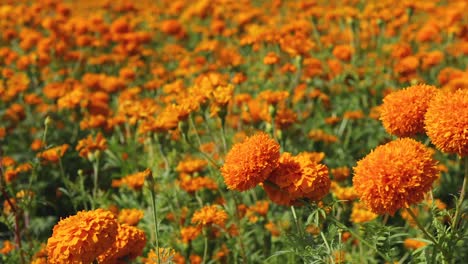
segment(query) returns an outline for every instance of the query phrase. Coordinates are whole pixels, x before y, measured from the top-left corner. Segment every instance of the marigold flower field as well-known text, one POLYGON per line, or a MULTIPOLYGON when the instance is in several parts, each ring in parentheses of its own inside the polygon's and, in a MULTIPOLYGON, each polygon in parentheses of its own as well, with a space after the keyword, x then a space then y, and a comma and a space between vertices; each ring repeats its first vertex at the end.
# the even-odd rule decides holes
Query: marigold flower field
POLYGON ((468 178, 468 4, 466 0, 365 1, 361 0, 197 0, 130 1, 0 0, 0 263, 85 263, 144 263, 148 264, 175 263, 468 263, 468 203, 466 197, 468 178))

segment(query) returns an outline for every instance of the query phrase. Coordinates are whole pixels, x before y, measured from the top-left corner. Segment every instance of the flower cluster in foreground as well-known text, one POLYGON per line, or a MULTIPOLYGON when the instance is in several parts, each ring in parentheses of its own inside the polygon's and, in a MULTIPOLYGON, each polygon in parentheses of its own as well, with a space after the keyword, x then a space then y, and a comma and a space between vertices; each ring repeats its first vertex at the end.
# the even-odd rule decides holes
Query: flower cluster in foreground
POLYGON ((91 263, 97 259, 100 263, 119 263, 124 259, 130 260, 135 258, 141 254, 146 244, 146 234, 141 230, 132 226, 118 223, 116 217, 109 211, 99 209, 89 211, 82 211, 73 216, 63 219, 54 227, 52 236, 47 241, 48 263, 55 263, 59 264, 66 263, 91 263))
POLYGON ((360 198, 371 211, 378 214, 388 214, 393 215, 397 210, 419 202, 424 198, 424 194, 431 189, 433 183, 438 177, 437 161, 433 157, 433 151, 422 144, 410 138, 401 138, 378 147, 364 158, 358 162, 354 170, 355 174, 353 180, 354 187, 360 198))

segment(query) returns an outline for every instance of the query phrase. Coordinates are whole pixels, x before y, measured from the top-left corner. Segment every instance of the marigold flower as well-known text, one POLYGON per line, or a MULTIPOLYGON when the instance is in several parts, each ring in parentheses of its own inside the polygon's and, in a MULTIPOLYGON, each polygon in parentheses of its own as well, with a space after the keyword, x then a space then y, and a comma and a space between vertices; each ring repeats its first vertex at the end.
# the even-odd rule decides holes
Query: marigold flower
POLYGON ((274 237, 278 237, 280 235, 280 231, 277 225, 271 221, 264 225, 264 226, 271 234, 274 237))
MULTIPOLYGON (((158 258, 158 254, 153 249, 149 251, 147 258, 143 259, 143 263, 148 264, 172 263, 180 263, 175 261, 176 255, 175 257, 176 253, 175 250, 170 248, 158 248, 159 254, 159 261, 158 258)), ((185 261, 182 262, 185 263, 185 261)))
POLYGON ((127 224, 131 226, 133 226, 137 225, 139 221, 143 218, 144 214, 143 210, 135 209, 122 209, 118 214, 118 221, 121 223, 127 224))
POLYGON ((73 216, 61 220, 58 224, 54 226, 52 235, 48 240, 47 245, 48 259, 48 263, 55 263, 59 264, 64 263, 92 263, 101 254, 111 247, 115 240, 118 232, 118 224, 114 216, 111 212, 100 209, 90 211, 82 211, 73 216))
POLYGON ((201 228, 197 226, 190 226, 182 228, 181 229, 181 237, 183 242, 186 243, 187 243, 197 238, 201 233, 201 228))
POLYGON ((320 129, 314 129, 310 131, 309 130, 308 137, 314 141, 321 141, 325 143, 333 143, 338 141, 338 137, 334 136, 336 135, 329 134, 326 132, 320 129))
POLYGON ((189 157, 188 157, 183 160, 179 162, 177 168, 176 166, 176 171, 180 173, 186 173, 191 174, 196 172, 200 172, 205 169, 208 163, 206 160, 189 157))
POLYGON ((430 103, 425 118, 425 127, 427 134, 435 146, 442 151, 448 153, 455 153, 461 156, 468 156, 468 89, 464 89, 453 92, 447 91, 442 91, 437 94, 430 103))
POLYGON ((98 133, 95 138, 94 140, 91 134, 85 139, 83 139, 79 141, 77 147, 76 145, 76 150, 79 151, 79 155, 84 158, 88 158, 88 155, 95 152, 96 151, 103 151, 107 149, 107 140, 103 137, 102 133, 98 133))
POLYGON ((350 61, 352 56, 354 52, 351 46, 347 45, 338 45, 336 46, 335 46, 332 52, 335 57, 343 61, 348 62, 350 61))
POLYGON ((350 174, 350 170, 348 167, 344 166, 345 167, 340 167, 331 169, 331 174, 333 175, 333 179, 336 181, 342 181, 348 178, 350 174))
POLYGON ((264 188, 271 200, 276 203, 282 205, 291 205, 296 203, 302 199, 309 199, 313 201, 317 201, 323 198, 329 192, 330 184, 330 180, 328 176, 328 168, 324 165, 311 160, 308 155, 303 155, 293 156, 289 153, 286 152, 282 154, 278 168, 273 171, 268 179, 268 182, 263 185, 264 188))
POLYGON ((4 254, 3 255, 7 254, 13 250, 14 250, 15 247, 13 243, 12 244, 9 240, 5 240, 3 243, 2 248, 0 250, 0 254, 4 254))
POLYGON ((51 148, 37 154, 37 157, 41 159, 41 161, 46 162, 57 163, 61 157, 63 157, 69 146, 68 144, 65 144, 63 145, 51 148))
POLYGON ((210 206, 206 206, 195 212, 192 218, 191 222, 200 226, 210 226, 213 224, 220 226, 224 226, 225 223, 228 218, 228 216, 226 212, 215 205, 208 205, 210 206))
POLYGON ((359 198, 359 197, 355 190, 353 186, 345 187, 341 187, 337 182, 333 181, 331 183, 331 191, 334 196, 339 200, 347 201, 351 201, 359 198))
POLYGON ((427 242, 426 242, 412 238, 408 238, 404 240, 404 244, 403 242, 405 248, 410 249, 416 250, 417 249, 423 247, 427 245, 427 242))
POLYGON ((384 127, 388 133, 401 137, 406 137, 415 135, 424 132, 424 116, 427 110, 429 102, 436 93, 437 89, 436 87, 422 84, 423 85, 416 85, 391 93, 384 98, 380 110, 380 119, 382 122, 384 127))
POLYGON ((141 230, 133 226, 122 224, 118 226, 118 232, 114 243, 102 254, 98 258, 99 263, 105 264, 106 263, 110 264, 119 263, 128 263, 128 261, 136 258, 141 255, 146 244, 147 239, 145 233, 141 230))
POLYGON ((192 177, 188 175, 181 175, 180 177, 180 181, 178 181, 179 186, 184 190, 189 193, 195 193, 195 192, 205 188, 209 190, 217 190, 218 186, 216 182, 212 179, 208 177, 192 177))
POLYGON ((422 144, 410 138, 401 138, 378 147, 364 158, 358 162, 356 167, 354 167, 355 174, 353 180, 353 185, 360 198, 372 212, 379 214, 383 214, 387 213, 392 215, 399 209, 421 201, 425 192, 430 190, 432 185, 438 174, 437 161, 432 158, 433 152, 422 144))
POLYGON ((144 171, 135 173, 124 177, 124 178, 117 180, 113 180, 112 183, 112 187, 128 186, 130 188, 136 190, 141 190, 143 186, 146 178, 150 175, 151 172, 148 168, 144 171))
POLYGON ((226 156, 225 163, 221 170, 221 172, 225 182, 229 189, 233 190, 244 191, 252 188, 266 179, 269 175, 278 165, 280 154, 280 145, 264 133, 259 133, 248 138, 242 143, 235 144, 226 156))
POLYGON ((377 217, 378 215, 368 210, 368 208, 361 202, 355 202, 352 209, 351 216, 351 221, 354 223, 362 223, 371 221, 377 217))

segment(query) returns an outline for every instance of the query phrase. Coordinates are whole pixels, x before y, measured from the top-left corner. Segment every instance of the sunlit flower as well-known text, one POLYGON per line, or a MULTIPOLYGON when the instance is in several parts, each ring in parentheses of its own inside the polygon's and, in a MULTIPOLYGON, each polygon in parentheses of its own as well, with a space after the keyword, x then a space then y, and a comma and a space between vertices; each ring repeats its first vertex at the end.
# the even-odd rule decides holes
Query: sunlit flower
POLYGON ((48 263, 91 263, 101 254, 111 247, 115 240, 118 232, 118 224, 114 216, 111 212, 100 209, 90 211, 82 211, 73 216, 61 220, 58 224, 54 226, 52 235, 48 240, 47 244, 48 258, 48 263))
POLYGON ((399 209, 421 201, 425 193, 431 189, 432 185, 438 174, 437 161, 432 158, 433 152, 422 144, 410 138, 401 138, 378 147, 364 158, 358 162, 354 169, 355 173, 353 180, 354 187, 360 198, 372 212, 379 214, 383 214, 387 213, 392 215, 399 209))
POLYGON ((380 119, 388 133, 403 137, 412 136, 424 132, 424 116, 428 108, 429 101, 437 93, 437 88, 429 85, 414 85, 402 90, 396 91, 388 95, 383 99, 383 103, 380 108, 380 119))
POLYGON ((439 92, 430 103, 425 118, 425 127, 428 135, 434 145, 443 152, 450 153, 455 153, 461 156, 468 156, 468 89, 464 89, 453 92, 445 91, 439 92))
POLYGON ((274 169, 278 166, 278 162, 280 155, 280 145, 264 133, 259 133, 248 138, 242 143, 235 144, 226 156, 225 163, 221 170, 225 182, 229 189, 243 191, 254 187, 265 180, 274 169))

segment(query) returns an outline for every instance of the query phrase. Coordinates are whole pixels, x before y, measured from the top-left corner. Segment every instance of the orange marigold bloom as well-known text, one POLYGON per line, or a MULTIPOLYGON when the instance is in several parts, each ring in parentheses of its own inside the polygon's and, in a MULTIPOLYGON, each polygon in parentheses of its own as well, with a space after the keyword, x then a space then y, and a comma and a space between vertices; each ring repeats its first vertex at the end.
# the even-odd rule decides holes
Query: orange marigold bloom
POLYGON ((310 131, 309 130, 308 137, 314 141, 322 141, 325 143, 333 143, 338 141, 338 137, 334 136, 336 135, 329 134, 326 132, 320 129, 314 129, 310 131))
POLYGON ((349 168, 345 166, 346 167, 340 167, 331 169, 331 173, 333 176, 334 180, 338 181, 342 181, 348 178, 350 174, 350 170, 349 168))
POLYGON ((204 170, 208 163, 207 160, 188 157, 183 160, 179 162, 177 168, 176 166, 176 171, 182 173, 186 173, 190 174, 204 170))
POLYGON ((268 183, 264 183, 264 188, 271 200, 276 203, 282 205, 288 205, 297 204, 302 199, 309 199, 315 201, 322 199, 329 192, 330 184, 330 180, 328 176, 328 168, 324 165, 311 160, 308 155, 299 154, 298 156, 292 156, 290 153, 284 152, 280 159, 278 168, 273 171, 268 179, 268 183))
MULTIPOLYGON (((158 248, 159 254, 159 261, 158 258, 158 254, 152 248, 148 254, 147 258, 143 259, 143 263, 148 264, 172 263, 180 263, 176 261, 176 253, 174 249, 168 248, 158 248)), ((181 262, 185 264, 185 261, 181 262)))
POLYGON ((351 221, 354 223, 362 223, 371 221, 377 217, 378 215, 368 210, 368 208, 361 202, 355 202, 352 209, 351 216, 351 221))
POLYGON ((90 211, 82 211, 73 216, 61 220, 58 224, 54 226, 52 235, 48 240, 47 245, 48 259, 48 263, 92 263, 101 254, 111 247, 115 240, 118 232, 118 224, 114 216, 111 212, 100 209, 90 211))
POLYGON ((141 230, 133 226, 122 224, 118 226, 118 232, 114 243, 102 254, 98 258, 99 263, 106 264, 127 263, 131 260, 141 255, 146 244, 147 239, 145 233, 141 230))
POLYGON ((235 144, 226 156, 225 163, 221 170, 225 182, 229 189, 233 190, 244 191, 252 188, 265 180, 278 165, 280 154, 280 145, 264 133, 259 133, 248 138, 242 143, 235 144))
POLYGON ((209 226, 213 224, 215 224, 219 226, 224 226, 226 221, 228 217, 227 213, 222 209, 215 205, 208 205, 210 206, 206 206, 195 212, 192 218, 191 222, 200 226, 209 226))
POLYGON ((13 250, 14 250, 15 247, 13 243, 12 244, 9 240, 5 240, 3 243, 3 245, 1 249, 0 250, 0 254, 7 254, 13 250))
POLYGON ((185 243, 187 243, 195 239, 200 235, 201 231, 202 231, 200 227, 189 226, 187 227, 181 228, 181 233, 182 241, 185 243))
POLYGON ((352 47, 348 45, 337 45, 339 46, 335 46, 332 52, 335 57, 343 61, 347 61, 346 62, 350 61, 353 53, 354 53, 352 47))
POLYGON ((88 155, 95 152, 96 151, 103 151, 107 149, 107 142, 105 138, 103 137, 102 133, 98 133, 95 139, 93 139, 92 135, 90 135, 85 139, 83 139, 79 141, 77 147, 76 145, 76 150, 79 151, 79 155, 84 158, 88 158, 88 155))
POLYGON ((146 178, 150 175, 151 171, 147 168, 146 170, 142 172, 138 172, 127 176, 121 179, 112 181, 112 187, 119 187, 123 185, 127 186, 132 189, 136 190, 140 190, 143 186, 146 178))
POLYGON ((139 221, 143 218, 144 214, 143 210, 135 209, 123 209, 119 212, 118 217, 118 221, 121 223, 127 224, 133 226, 137 225, 139 221))
POLYGON ((179 186, 184 190, 187 192, 192 194, 200 190, 205 188, 209 190, 217 190, 218 186, 216 182, 212 179, 208 177, 192 177, 188 175, 185 174, 180 176, 180 181, 178 181, 179 186))
POLYGON ((332 183, 331 181, 331 189, 332 193, 338 200, 349 201, 354 200, 359 198, 353 186, 347 187, 341 187, 337 182, 333 181, 332 183))
POLYGON ((269 65, 276 64, 280 61, 280 57, 275 53, 274 52, 270 52, 264 57, 263 62, 264 64, 269 65))
POLYGON ((46 162, 57 163, 61 157, 63 157, 69 146, 68 144, 65 144, 63 145, 51 148, 37 154, 37 157, 41 159, 41 161, 46 162))
POLYGON ((421 201, 424 194, 431 189, 432 184, 438 177, 437 161, 432 158, 433 151, 422 144, 410 138, 401 138, 378 147, 364 158, 358 162, 356 167, 354 167, 355 174, 353 180, 354 187, 360 198, 373 213, 383 214, 387 213, 392 215, 399 209, 421 201))
POLYGON ((423 247, 427 245, 427 242, 426 242, 419 240, 411 238, 408 238, 404 240, 404 247, 408 249, 412 249, 414 250, 423 247))
POLYGON ((289 96, 290 95, 288 91, 276 91, 267 90, 260 92, 258 96, 259 98, 264 100, 268 103, 274 105, 276 105, 281 102, 286 100, 289 96))
POLYGON ((421 84, 422 85, 414 85, 398 91, 391 93, 384 98, 380 110, 380 119, 388 133, 401 137, 406 137, 415 135, 424 132, 424 117, 431 99, 437 92, 437 88, 433 86, 421 84))
POLYGON ((425 118, 425 127, 427 134, 435 146, 442 151, 448 153, 456 153, 461 156, 468 156, 468 89, 464 89, 453 92, 447 91, 439 92, 430 103, 425 118))

